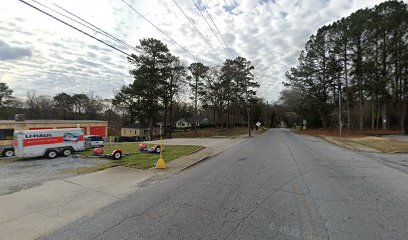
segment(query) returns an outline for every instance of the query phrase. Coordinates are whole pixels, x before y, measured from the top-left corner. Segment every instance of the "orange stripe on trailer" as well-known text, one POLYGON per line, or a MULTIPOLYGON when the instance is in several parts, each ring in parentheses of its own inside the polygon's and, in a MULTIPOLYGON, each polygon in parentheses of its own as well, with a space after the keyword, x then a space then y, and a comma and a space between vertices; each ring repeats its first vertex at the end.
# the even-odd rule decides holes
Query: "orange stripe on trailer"
POLYGON ((32 146, 48 144, 52 144, 63 143, 63 137, 51 137, 47 138, 42 138, 24 139, 23 142, 23 146, 32 146))

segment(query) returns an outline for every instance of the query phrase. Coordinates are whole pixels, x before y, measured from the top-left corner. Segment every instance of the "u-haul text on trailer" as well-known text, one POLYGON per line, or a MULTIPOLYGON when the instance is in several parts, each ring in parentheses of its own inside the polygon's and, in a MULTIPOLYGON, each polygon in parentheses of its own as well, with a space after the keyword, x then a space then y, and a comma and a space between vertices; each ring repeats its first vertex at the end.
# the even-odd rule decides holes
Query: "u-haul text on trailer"
POLYGON ((14 139, 13 143, 15 151, 15 155, 19 157, 32 157, 45 156, 49 158, 54 158, 59 155, 68 156, 77 151, 81 151, 85 150, 84 135, 82 128, 72 128, 68 129, 60 129, 15 131, 14 135, 14 139))

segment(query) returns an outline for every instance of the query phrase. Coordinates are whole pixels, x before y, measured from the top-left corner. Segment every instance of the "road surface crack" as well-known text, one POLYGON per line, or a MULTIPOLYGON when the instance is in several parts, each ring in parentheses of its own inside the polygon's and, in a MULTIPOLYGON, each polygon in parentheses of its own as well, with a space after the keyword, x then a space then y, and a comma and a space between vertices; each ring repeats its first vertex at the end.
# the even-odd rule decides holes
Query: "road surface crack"
POLYGON ((254 208, 240 220, 237 224, 223 239, 227 239, 238 227, 243 222, 257 209, 266 201, 270 198, 277 192, 279 191, 284 187, 297 178, 299 177, 297 176, 295 177, 294 177, 289 180, 281 185, 275 190, 270 194, 254 208))
POLYGON ((167 201, 170 201, 170 196, 171 192, 176 191, 185 185, 185 183, 184 181, 181 185, 173 189, 169 192, 167 193, 165 198, 161 201, 154 203, 149 207, 142 212, 138 214, 132 214, 127 216, 121 220, 119 222, 108 228, 91 239, 92 240, 96 239, 106 233, 118 226, 120 225, 127 220, 133 217, 140 216, 144 215, 145 214, 152 209, 162 204, 167 201))
MULTIPOLYGON (((322 227, 323 226, 329 240, 330 240, 330 237, 328 229, 323 218, 322 217, 315 199, 312 195, 308 185, 305 179, 302 171, 296 158, 293 153, 291 148, 288 143, 286 139, 281 135, 281 137, 289 152, 292 158, 295 163, 302 180, 307 191, 308 196, 310 197, 314 206, 316 207, 317 211, 317 215, 322 223, 322 227)), ((308 216, 309 219, 310 217, 310 223, 313 231, 312 232, 312 237, 314 238, 318 238, 315 226, 312 221, 312 216, 309 208, 306 201, 305 203, 304 203, 304 204, 306 208, 308 216)))

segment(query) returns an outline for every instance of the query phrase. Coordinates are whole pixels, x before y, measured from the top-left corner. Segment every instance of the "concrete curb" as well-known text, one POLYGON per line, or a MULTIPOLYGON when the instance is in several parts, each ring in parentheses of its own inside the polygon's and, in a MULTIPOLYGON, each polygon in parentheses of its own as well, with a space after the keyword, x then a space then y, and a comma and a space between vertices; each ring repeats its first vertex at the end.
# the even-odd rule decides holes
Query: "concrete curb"
POLYGON ((319 137, 328 142, 341 147, 344 148, 355 151, 357 151, 357 149, 345 144, 338 141, 332 138, 324 136, 319 136, 319 137))
POLYGON ((210 158, 211 158, 211 156, 208 156, 204 157, 198 160, 193 163, 186 166, 180 169, 179 172, 183 171, 191 167, 196 165, 201 162, 210 158))
MULTIPOLYGON (((206 148, 207 147, 201 146, 202 147, 198 149, 193 151, 194 152, 189 153, 179 157, 179 158, 182 157, 190 155, 200 151, 206 148)), ((175 158, 174 160, 176 160, 175 158)))
POLYGON ((193 163, 186 166, 179 170, 180 172, 185 170, 195 165, 196 165, 201 162, 207 160, 220 154, 226 150, 228 149, 226 149, 224 150, 219 152, 212 155, 209 154, 209 155, 202 158, 193 163))
POLYGON ((394 151, 388 153, 397 154, 404 154, 408 153, 408 149, 407 151, 394 151))

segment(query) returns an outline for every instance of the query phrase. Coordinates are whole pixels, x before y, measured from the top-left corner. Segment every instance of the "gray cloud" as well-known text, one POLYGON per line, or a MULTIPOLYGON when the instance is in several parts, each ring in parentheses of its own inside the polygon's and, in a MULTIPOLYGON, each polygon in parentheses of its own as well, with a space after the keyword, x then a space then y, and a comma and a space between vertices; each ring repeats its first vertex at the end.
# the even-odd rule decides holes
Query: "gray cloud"
POLYGON ((109 62, 113 59, 111 57, 107 56, 104 56, 100 57, 100 60, 103 62, 109 62))
POLYGON ((0 40, 0 60, 6 61, 9 60, 14 60, 19 59, 25 57, 30 57, 32 56, 32 52, 30 49, 26 48, 18 47, 14 47, 10 45, 5 42, 0 40))
POLYGON ((101 64, 94 62, 89 61, 84 59, 85 58, 79 57, 78 56, 77 61, 78 63, 92 67, 97 67, 101 66, 101 64))

